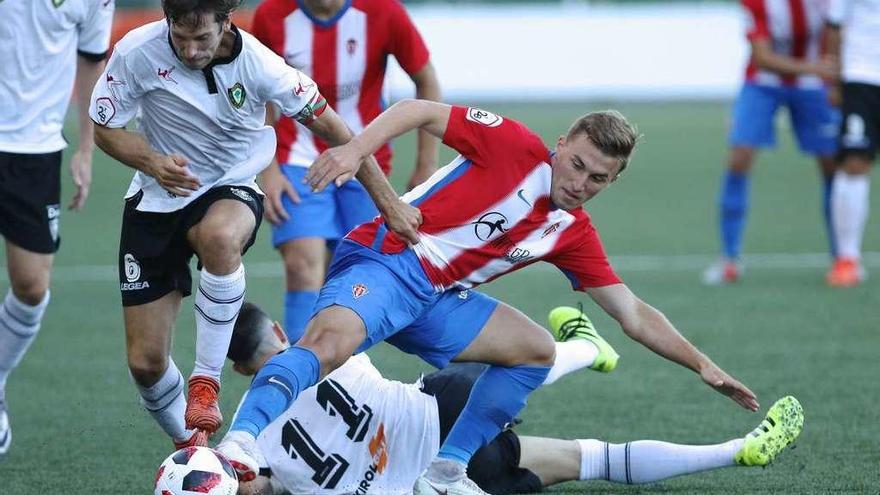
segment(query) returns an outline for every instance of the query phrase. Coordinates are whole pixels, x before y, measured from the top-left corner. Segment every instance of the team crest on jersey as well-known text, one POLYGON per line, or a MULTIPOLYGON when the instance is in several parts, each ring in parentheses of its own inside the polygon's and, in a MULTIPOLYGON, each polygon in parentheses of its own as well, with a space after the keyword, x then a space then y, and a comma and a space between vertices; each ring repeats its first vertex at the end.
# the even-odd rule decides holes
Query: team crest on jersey
POLYGON ((95 102, 95 114, 97 117, 97 122, 102 125, 105 125, 110 122, 115 115, 115 106, 112 100, 107 97, 98 97, 95 102))
POLYGON ((477 108, 470 107, 468 110, 466 117, 470 121, 489 127, 499 127, 503 121, 503 118, 493 113, 477 108))
POLYGON ((240 108, 243 106, 246 99, 246 93, 245 89, 241 83, 237 83, 230 88, 228 88, 227 93, 230 103, 236 108, 240 108))
POLYGON ((355 299, 357 299, 369 293, 368 289, 365 284, 357 283, 352 288, 352 294, 355 299))
POLYGON ((357 49, 357 42, 358 41, 353 38, 351 38, 347 40, 346 46, 347 52, 349 56, 353 56, 357 49))

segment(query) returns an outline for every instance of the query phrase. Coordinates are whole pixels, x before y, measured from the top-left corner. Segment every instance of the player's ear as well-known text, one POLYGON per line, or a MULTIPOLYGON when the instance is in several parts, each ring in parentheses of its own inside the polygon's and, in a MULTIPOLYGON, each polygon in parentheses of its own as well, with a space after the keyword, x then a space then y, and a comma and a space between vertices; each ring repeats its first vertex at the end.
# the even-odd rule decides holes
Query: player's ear
POLYGON ((275 334, 278 338, 283 344, 289 344, 287 337, 281 326, 279 322, 275 321, 274 320, 272 328, 275 334))

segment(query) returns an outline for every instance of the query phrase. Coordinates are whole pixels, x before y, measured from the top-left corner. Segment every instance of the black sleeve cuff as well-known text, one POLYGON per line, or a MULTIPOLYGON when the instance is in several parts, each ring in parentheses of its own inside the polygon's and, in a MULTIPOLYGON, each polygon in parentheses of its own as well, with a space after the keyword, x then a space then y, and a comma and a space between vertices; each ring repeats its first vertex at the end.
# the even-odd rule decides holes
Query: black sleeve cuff
POLYGON ((78 55, 92 62, 99 62, 107 58, 108 52, 98 53, 93 53, 77 50, 78 55))

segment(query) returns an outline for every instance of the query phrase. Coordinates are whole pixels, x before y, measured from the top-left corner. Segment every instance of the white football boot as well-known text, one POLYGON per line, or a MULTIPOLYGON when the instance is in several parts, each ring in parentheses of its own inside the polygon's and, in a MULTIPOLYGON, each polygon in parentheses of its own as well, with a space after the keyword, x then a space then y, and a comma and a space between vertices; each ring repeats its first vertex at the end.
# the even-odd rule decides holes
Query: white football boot
POLYGON ((244 482, 251 481, 255 479, 259 473, 259 465, 254 454, 256 450, 256 442, 253 436, 246 432, 242 431, 230 431, 216 447, 217 452, 218 451, 226 457, 237 473, 239 481, 244 482))

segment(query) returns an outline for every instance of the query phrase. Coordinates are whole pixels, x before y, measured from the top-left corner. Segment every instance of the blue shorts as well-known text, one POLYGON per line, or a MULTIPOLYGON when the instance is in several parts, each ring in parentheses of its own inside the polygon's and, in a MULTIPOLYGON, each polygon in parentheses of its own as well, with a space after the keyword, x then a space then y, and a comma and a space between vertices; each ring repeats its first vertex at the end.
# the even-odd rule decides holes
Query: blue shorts
POLYGON ((366 339, 354 353, 361 352, 382 341, 386 341, 405 352, 416 355, 437 368, 442 368, 462 352, 479 333, 497 306, 498 301, 484 294, 470 290, 453 290, 437 293, 428 281, 414 252, 408 249, 398 254, 383 254, 345 239, 338 246, 328 273, 327 281, 321 291, 315 307, 316 313, 332 305, 339 305, 353 310, 364 322, 366 329, 366 339))
POLYGON ((776 143, 774 120, 777 109, 783 105, 788 107, 792 125, 801 151, 814 155, 827 156, 835 154, 837 149, 837 135, 840 120, 839 111, 828 103, 826 89, 805 89, 793 87, 775 87, 746 83, 742 88, 734 104, 732 125, 729 137, 730 146, 754 148, 774 147, 776 143))
POLYGON ((369 195, 363 186, 355 180, 350 180, 338 188, 333 184, 328 185, 326 189, 318 193, 312 193, 309 187, 301 181, 309 169, 300 166, 284 165, 280 169, 298 192, 301 202, 294 204, 286 194, 282 198, 283 207, 289 215, 289 219, 280 225, 272 225, 272 242, 275 247, 293 239, 316 237, 331 240, 340 239, 356 226, 369 221, 379 214, 369 195))

